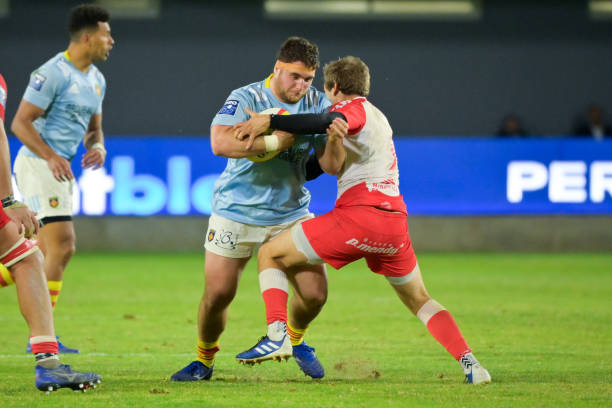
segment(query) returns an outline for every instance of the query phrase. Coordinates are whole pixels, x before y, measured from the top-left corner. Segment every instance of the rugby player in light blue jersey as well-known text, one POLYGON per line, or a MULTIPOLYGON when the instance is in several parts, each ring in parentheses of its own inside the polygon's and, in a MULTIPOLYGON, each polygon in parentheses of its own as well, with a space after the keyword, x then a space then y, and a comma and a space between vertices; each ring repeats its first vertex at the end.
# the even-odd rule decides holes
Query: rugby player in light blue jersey
MULTIPOLYGON (((87 150, 81 162, 83 168, 98 168, 104 164, 106 154, 102 128, 102 103, 106 89, 105 79, 93 62, 106 60, 114 43, 110 33, 109 12, 95 5, 80 5, 71 10, 68 27, 70 38, 68 49, 57 54, 33 72, 13 122, 11 129, 24 145, 20 150, 15 161, 15 173, 18 186, 27 204, 37 215, 42 225, 38 239, 45 256, 45 268, 52 304, 56 303, 62 284, 63 273, 75 250, 75 235, 72 220, 72 196, 74 177, 70 165, 79 144, 83 142, 87 150)), ((60 352, 79 352, 61 345, 60 352)))
MULTIPOLYGON (((249 151, 246 142, 233 137, 233 125, 248 119, 247 108, 257 112, 270 108, 282 108, 291 113, 322 113, 328 110, 330 103, 324 94, 311 87, 319 62, 318 47, 304 38, 290 37, 280 48, 273 74, 264 80, 233 91, 213 120, 211 127, 211 142, 213 153, 228 158, 228 165, 215 185, 213 199, 213 213, 210 218, 205 243, 205 290, 199 306, 197 359, 173 375, 171 379, 175 381, 209 380, 213 372, 215 354, 219 349, 219 339, 226 323, 227 308, 235 296, 240 275, 248 261, 261 245, 284 230, 314 216, 307 210, 311 195, 304 186, 307 162, 311 151, 315 151, 322 168, 334 157, 326 147, 326 135, 293 135, 279 131, 268 138, 257 138, 249 151), (274 150, 282 152, 267 162, 254 162, 245 158, 274 150)), ((290 304, 289 326, 296 332, 302 333, 319 312, 326 300, 327 284, 324 265, 308 265, 295 274, 295 280, 300 283, 300 292, 294 291, 290 304)), ((312 348, 308 347, 301 338, 293 345, 287 333, 287 327, 283 324, 269 326, 267 335, 260 342, 262 353, 258 361, 288 359, 292 354, 303 371, 312 377, 323 377, 323 370, 312 348)), ((285 274, 279 270, 280 274, 263 274, 259 276, 261 288, 275 288, 271 291, 278 302, 284 302, 283 312, 286 316, 289 283, 285 274)), ((279 316, 268 316, 268 323, 277 321, 279 316)))

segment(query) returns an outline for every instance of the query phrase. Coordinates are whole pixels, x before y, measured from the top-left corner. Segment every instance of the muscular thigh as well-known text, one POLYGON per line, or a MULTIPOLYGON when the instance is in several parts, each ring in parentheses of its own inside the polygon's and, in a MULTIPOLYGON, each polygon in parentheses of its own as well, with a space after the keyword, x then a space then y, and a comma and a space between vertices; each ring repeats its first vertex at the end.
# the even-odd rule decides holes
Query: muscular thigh
POLYGON ((216 254, 215 252, 206 251, 205 262, 205 287, 207 292, 213 292, 217 293, 222 292, 228 294, 232 294, 236 291, 241 274, 250 258, 231 258, 216 254))

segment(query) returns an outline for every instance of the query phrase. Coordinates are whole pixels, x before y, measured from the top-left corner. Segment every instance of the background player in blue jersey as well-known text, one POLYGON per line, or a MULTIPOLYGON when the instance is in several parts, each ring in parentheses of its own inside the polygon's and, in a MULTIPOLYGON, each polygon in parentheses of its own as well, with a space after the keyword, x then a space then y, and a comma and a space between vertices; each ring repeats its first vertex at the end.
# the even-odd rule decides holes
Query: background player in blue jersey
MULTIPOLYGON (((259 137, 249 151, 245 142, 233 137, 233 125, 248 119, 247 107, 256 113, 273 107, 286 109, 289 113, 320 113, 328 110, 330 103, 324 94, 311 86, 319 63, 318 47, 304 38, 290 37, 280 48, 273 73, 267 79, 233 90, 211 124, 211 145, 214 153, 228 158, 228 165, 214 186, 213 211, 205 240, 205 290, 199 306, 197 359, 171 377, 174 381, 208 380, 211 376, 220 336, 225 326, 227 309, 235 295, 240 275, 250 258, 262 244, 284 230, 314 216, 307 210, 311 195, 304 186, 306 167, 310 152, 314 149, 323 168, 333 161, 332 152, 326 148, 326 135, 311 136, 296 135, 280 132, 267 141, 259 137), (280 154, 266 162, 256 163, 245 158, 272 150, 281 150, 280 154)), ((301 291, 295 292, 290 304, 289 325, 302 332, 318 313, 326 300, 327 284, 324 265, 312 266, 308 265, 293 276, 300 282, 301 291)), ((302 360, 317 364, 320 369, 316 373, 306 369, 306 373, 314 377, 322 376, 322 370, 313 350, 302 341, 292 347, 283 322, 282 327, 270 327, 262 345, 267 354, 261 358, 275 359, 288 358, 293 354, 303 370, 302 360)), ((259 275, 261 287, 268 288, 278 301, 287 303, 289 283, 284 273, 259 275)), ((269 323, 278 320, 278 316, 268 316, 269 323)))
MULTIPOLYGON (((114 43, 110 33, 109 12, 95 5, 81 5, 72 9, 69 16, 69 27, 70 41, 68 49, 57 54, 33 72, 13 122, 11 129, 24 145, 19 151, 15 164, 15 172, 18 185, 26 203, 37 215, 42 225, 38 238, 45 257, 44 265, 53 306, 61 290, 63 273, 75 250, 75 235, 72 220, 72 195, 74 178, 70 165, 79 144, 83 142, 87 150, 81 161, 83 168, 98 168, 104 164, 106 154, 102 129, 102 103, 106 89, 105 79, 93 62, 106 60, 114 43)), ((78 352, 78 350, 61 347, 62 352, 78 352)))

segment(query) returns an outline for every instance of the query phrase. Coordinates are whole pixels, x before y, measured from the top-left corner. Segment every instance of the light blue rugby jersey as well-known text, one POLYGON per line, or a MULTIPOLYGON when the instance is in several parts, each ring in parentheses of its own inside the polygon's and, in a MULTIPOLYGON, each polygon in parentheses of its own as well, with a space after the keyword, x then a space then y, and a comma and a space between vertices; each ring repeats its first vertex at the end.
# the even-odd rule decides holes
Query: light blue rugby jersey
MULTIPOLYGON (((37 106, 46 112, 32 123, 43 139, 57 154, 66 159, 71 160, 74 156, 87 131, 92 115, 102 113, 102 103, 106 89, 106 82, 101 72, 92 64, 88 72, 84 73, 76 69, 70 61, 66 52, 60 52, 31 74, 29 84, 24 94, 23 99, 37 106)), ((19 152, 29 156, 38 157, 24 145, 19 152)))
MULTIPOLYGON (((229 158, 226 168, 214 185, 213 206, 213 213, 241 223, 257 225, 274 225, 295 220, 308 214, 308 207, 310 200, 310 192, 304 187, 305 177, 305 166, 312 149, 318 150, 324 147, 328 135, 297 135, 293 146, 267 162, 255 163, 245 158, 239 159, 229 158)), ((213 120, 211 125, 232 125, 249 119, 245 107, 257 112, 273 107, 286 109, 290 114, 303 113, 325 113, 331 105, 325 94, 311 87, 303 98, 296 104, 287 104, 280 101, 274 96, 270 88, 271 74, 266 80, 251 84, 233 91, 213 120)))

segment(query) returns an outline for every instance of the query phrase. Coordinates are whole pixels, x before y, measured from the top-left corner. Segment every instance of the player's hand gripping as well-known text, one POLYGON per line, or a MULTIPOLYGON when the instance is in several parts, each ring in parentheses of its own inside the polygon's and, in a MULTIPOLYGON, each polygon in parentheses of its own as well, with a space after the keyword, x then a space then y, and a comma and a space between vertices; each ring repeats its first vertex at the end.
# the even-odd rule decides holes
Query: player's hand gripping
POLYGON ((348 133, 348 123, 344 120, 340 118, 335 118, 327 129, 328 139, 331 142, 342 142, 344 138, 348 133))
MULTIPOLYGON (((105 162, 106 154, 106 150, 102 147, 96 147, 95 145, 91 148, 83 155, 81 164, 84 169, 90 168, 97 169, 103 166, 105 162)), ((102 143, 95 143, 98 144, 102 143)))
POLYGON ((248 138, 246 149, 250 150, 256 137, 264 133, 269 129, 270 123, 270 115, 266 114, 260 114, 253 111, 247 107, 246 110, 251 117, 248 121, 242 122, 234 125, 233 130, 235 138, 241 141, 248 138))
POLYGON ((47 164, 53 175, 56 180, 60 181, 68 181, 74 179, 74 176, 71 169, 69 161, 54 153, 48 160, 47 158, 47 164))
POLYGON ((24 233, 24 238, 30 238, 39 232, 39 223, 35 216, 37 214, 31 211, 26 205, 16 200, 15 203, 9 206, 4 209, 6 213, 17 225, 19 234, 24 233))

